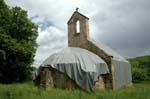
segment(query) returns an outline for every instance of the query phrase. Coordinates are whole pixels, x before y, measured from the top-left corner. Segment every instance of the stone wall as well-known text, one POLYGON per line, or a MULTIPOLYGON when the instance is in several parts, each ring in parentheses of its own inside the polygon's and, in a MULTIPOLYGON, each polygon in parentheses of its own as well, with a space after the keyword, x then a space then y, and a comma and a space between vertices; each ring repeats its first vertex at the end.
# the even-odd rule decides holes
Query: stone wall
POLYGON ((40 86, 49 90, 49 89, 53 88, 54 84, 52 76, 52 72, 48 69, 49 68, 43 67, 40 72, 40 86))
MULTIPOLYGON (((74 80, 70 79, 67 75, 52 68, 48 67, 45 67, 41 69, 40 74, 40 86, 49 90, 53 88, 70 89, 68 90, 79 89, 81 88, 76 84, 74 80)), ((94 91, 97 91, 105 89, 106 85, 107 84, 105 84, 107 80, 103 77, 105 77, 104 75, 100 75, 99 78, 99 79, 96 83, 95 81, 94 91)))
POLYGON ((73 89, 78 88, 78 87, 75 82, 63 73, 56 70, 52 68, 48 67, 45 67, 41 69, 40 74, 40 86, 46 88, 46 89, 50 89, 54 87, 56 88, 67 89, 73 89))

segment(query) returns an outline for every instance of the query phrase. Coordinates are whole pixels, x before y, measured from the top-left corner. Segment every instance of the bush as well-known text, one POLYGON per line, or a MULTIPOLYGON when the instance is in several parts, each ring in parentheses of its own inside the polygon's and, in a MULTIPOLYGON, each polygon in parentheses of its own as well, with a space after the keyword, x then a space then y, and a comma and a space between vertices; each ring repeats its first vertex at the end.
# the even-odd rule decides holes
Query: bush
POLYGON ((146 82, 150 81, 150 56, 143 56, 139 57, 130 59, 127 60, 129 60, 132 67, 132 78, 133 82, 138 82, 145 81, 143 82, 147 81, 146 82))
POLYGON ((133 68, 132 71, 132 78, 133 82, 137 82, 146 81, 148 80, 147 70, 145 69, 137 68, 133 68))

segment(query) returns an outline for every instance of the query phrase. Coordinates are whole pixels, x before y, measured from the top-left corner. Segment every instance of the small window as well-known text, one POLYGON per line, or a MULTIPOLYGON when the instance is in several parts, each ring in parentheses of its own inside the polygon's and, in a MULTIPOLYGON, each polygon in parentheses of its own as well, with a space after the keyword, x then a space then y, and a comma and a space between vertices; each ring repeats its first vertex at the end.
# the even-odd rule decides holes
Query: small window
POLYGON ((76 23, 76 33, 80 33, 80 22, 79 19, 76 23))

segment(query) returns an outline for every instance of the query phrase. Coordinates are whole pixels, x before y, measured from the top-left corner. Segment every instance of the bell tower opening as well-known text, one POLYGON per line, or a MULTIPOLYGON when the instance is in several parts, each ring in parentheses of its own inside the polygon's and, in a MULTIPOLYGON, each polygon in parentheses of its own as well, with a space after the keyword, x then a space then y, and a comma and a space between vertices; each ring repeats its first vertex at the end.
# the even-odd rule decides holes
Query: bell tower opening
POLYGON ((77 34, 80 33, 80 21, 78 19, 76 22, 76 32, 77 34))

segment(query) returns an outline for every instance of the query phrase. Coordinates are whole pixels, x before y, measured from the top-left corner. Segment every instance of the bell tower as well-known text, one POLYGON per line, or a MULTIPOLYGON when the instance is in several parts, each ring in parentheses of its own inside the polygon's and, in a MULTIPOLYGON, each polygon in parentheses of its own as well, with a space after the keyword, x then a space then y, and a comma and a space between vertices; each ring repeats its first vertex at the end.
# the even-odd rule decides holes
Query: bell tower
POLYGON ((89 22, 88 24, 89 18, 78 12, 78 8, 76 8, 76 10, 71 17, 67 23, 68 25, 68 46, 71 47, 78 47, 85 48, 87 44, 87 38, 89 38, 89 22))

